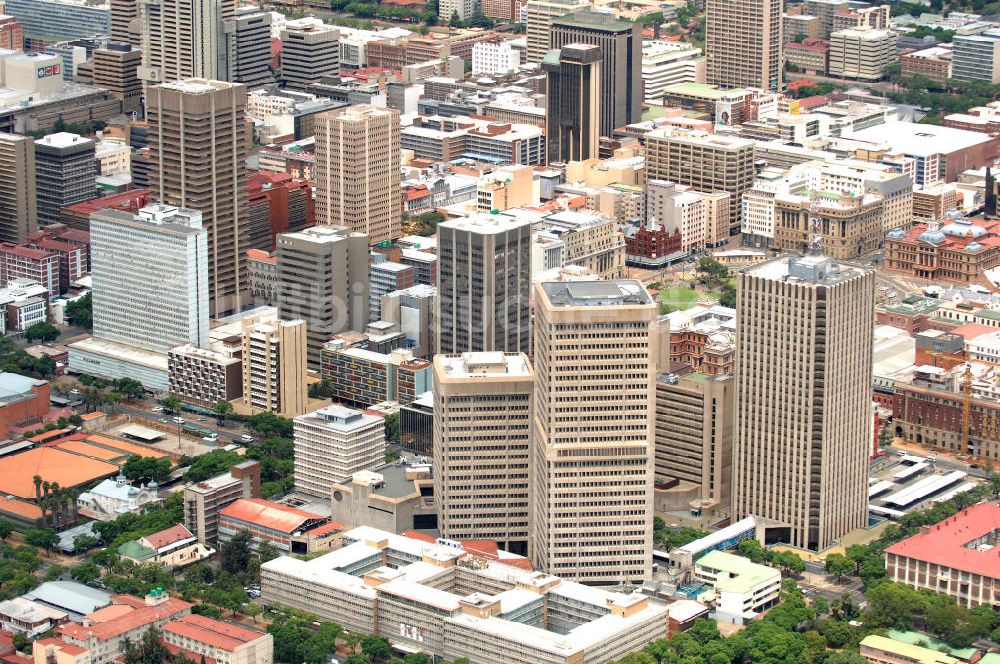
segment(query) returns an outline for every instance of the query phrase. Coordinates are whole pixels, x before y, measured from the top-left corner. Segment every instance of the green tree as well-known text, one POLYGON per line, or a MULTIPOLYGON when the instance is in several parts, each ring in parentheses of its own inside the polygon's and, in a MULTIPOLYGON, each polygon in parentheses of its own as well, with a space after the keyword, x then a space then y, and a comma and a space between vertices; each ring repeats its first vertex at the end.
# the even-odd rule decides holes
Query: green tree
POLYGON ((177 396, 169 395, 159 400, 159 405, 162 406, 167 413, 172 413, 181 409, 182 402, 177 396))
POLYGON ((842 554, 837 553, 833 553, 826 556, 825 566, 825 570, 830 574, 840 579, 845 575, 850 573, 855 570, 854 563, 848 558, 842 554))
POLYGON ((92 294, 89 292, 83 296, 71 301, 67 303, 65 310, 65 316, 69 323, 77 327, 83 328, 88 331, 92 329, 92 294))
POLYGON ((449 27, 455 28, 459 28, 463 26, 463 22, 459 16, 457 11, 454 11, 451 16, 449 22, 449 27))
POLYGON ((71 578, 80 583, 88 584, 100 578, 100 571, 95 563, 91 562, 87 562, 74 567, 71 571, 71 578))
POLYGON ((344 664, 370 664, 369 658, 359 654, 353 653, 344 658, 344 664))
POLYGON ((246 419, 246 426, 251 430, 264 435, 291 438, 293 434, 293 423, 291 419, 282 417, 270 412, 263 412, 251 416, 246 419))
POLYGON ((25 532, 25 540, 29 545, 40 547, 48 551, 50 551, 58 545, 59 537, 56 531, 52 528, 44 528, 30 527, 25 532))
POLYGON ((223 571, 236 575, 242 574, 246 569, 252 554, 253 537, 249 530, 242 530, 228 541, 223 543, 220 548, 220 566, 223 571))
POLYGON ((400 414, 397 412, 386 416, 384 419, 385 434, 387 442, 398 443, 400 439, 400 414))
POLYGON ((14 530, 14 526, 13 522, 8 519, 0 517, 0 541, 6 542, 6 540, 14 530))
POLYGON ((32 325, 25 330, 25 338, 29 341, 37 341, 50 342, 56 340, 59 336, 59 332, 57 328, 51 324, 46 322, 39 322, 32 325))
POLYGON ((369 660, 384 659, 392 656, 392 648, 388 640, 384 637, 372 635, 362 637, 360 645, 362 654, 366 656, 369 660))
POLYGON ((737 545, 737 553, 740 555, 749 559, 755 563, 764 563, 768 558, 768 551, 756 540, 744 540, 737 545))

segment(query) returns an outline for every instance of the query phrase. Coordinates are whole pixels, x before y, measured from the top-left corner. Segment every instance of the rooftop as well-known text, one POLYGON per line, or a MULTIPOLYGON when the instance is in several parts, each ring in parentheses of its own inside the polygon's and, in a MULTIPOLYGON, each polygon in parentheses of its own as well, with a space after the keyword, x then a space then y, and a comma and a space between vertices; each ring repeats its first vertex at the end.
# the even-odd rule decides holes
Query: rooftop
POLYGON ((111 601, 111 594, 74 581, 48 581, 22 596, 28 599, 43 602, 51 606, 62 608, 71 613, 86 614, 108 605, 111 601))
POLYGON ((887 637, 873 634, 866 637, 860 642, 861 646, 880 650, 898 655, 902 661, 912 662, 916 664, 960 664, 959 659, 931 649, 898 641, 887 637))
POLYGON ((970 543, 1000 530, 1000 506, 983 503, 968 508, 953 516, 887 548, 886 553, 928 562, 1000 580, 1000 547, 969 547, 970 543))
POLYGON ((539 285, 552 305, 559 307, 581 307, 643 305, 652 304, 652 300, 645 288, 638 280, 610 280, 603 281, 547 282, 539 285))
POLYGON ((506 215, 480 213, 469 216, 442 222, 437 227, 480 234, 495 234, 530 226, 527 222, 517 220, 506 215))
POLYGON ((0 493, 28 499, 35 497, 33 477, 39 475, 47 482, 56 483, 65 488, 74 487, 116 474, 119 470, 117 465, 89 458, 51 447, 40 447, 4 457, 4 470, 0 475, 0 493))
POLYGON ((234 624, 198 615, 190 614, 168 622, 162 627, 164 631, 224 650, 231 652, 241 645, 252 642, 265 636, 263 633, 244 628, 234 624))
POLYGON ((841 134, 842 138, 889 146, 893 151, 910 156, 928 156, 936 154, 947 154, 971 147, 992 140, 988 134, 947 127, 897 121, 884 123, 858 130, 844 129, 841 134))
POLYGON ((482 379, 490 377, 508 378, 513 377, 529 377, 533 375, 530 365, 525 355, 517 353, 491 352, 469 352, 458 355, 436 355, 435 360, 445 378, 473 378, 482 379))
POLYGON ((251 498, 237 500, 220 511, 220 517, 225 517, 241 521, 289 535, 298 531, 311 522, 321 519, 319 515, 261 499, 251 498))
POLYGON ((786 254, 776 258, 744 268, 742 272, 759 278, 817 285, 830 286, 837 285, 864 274, 864 270, 853 265, 840 263, 821 255, 813 255, 799 256, 786 254))
POLYGON ((775 580, 780 581, 780 572, 774 568, 754 563, 743 557, 718 550, 714 550, 699 558, 696 564, 697 568, 703 567, 727 573, 730 577, 721 579, 716 584, 716 589, 722 592, 744 593, 751 592, 760 585, 775 580))
POLYGON ((747 94, 747 90, 740 88, 723 89, 717 86, 705 83, 678 83, 663 87, 663 95, 675 94, 699 97, 715 100, 719 100, 729 97, 744 96, 747 94))

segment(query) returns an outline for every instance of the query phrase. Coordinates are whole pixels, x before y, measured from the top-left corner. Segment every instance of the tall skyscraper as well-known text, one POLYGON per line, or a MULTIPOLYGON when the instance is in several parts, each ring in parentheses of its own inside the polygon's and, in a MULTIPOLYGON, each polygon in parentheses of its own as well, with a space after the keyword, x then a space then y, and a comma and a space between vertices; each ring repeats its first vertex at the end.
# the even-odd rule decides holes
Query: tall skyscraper
POLYGON ((438 353, 450 354, 483 351, 528 352, 530 347, 530 285, 531 223, 500 215, 479 214, 438 224, 438 283, 436 344, 438 353))
POLYGON ((93 333, 96 338, 163 353, 185 342, 206 348, 209 343, 209 313, 207 273, 208 243, 200 212, 163 205, 152 205, 139 210, 137 216, 125 211, 107 210, 94 213, 90 223, 93 288, 93 333))
POLYGON ((288 22, 281 34, 282 47, 281 58, 282 73, 281 77, 285 87, 294 90, 306 91, 310 86, 326 76, 339 76, 340 32, 336 27, 324 24, 311 17, 288 22))
POLYGON ((139 16, 139 0, 110 0, 111 24, 111 37, 113 41, 138 44, 133 41, 133 28, 139 16))
POLYGON ((530 451, 534 376, 526 354, 490 352, 455 355, 436 355, 434 359, 434 494, 439 507, 439 527, 443 537, 451 539, 494 539, 502 549, 522 555, 528 555, 530 451))
POLYGON ((599 46, 580 44, 570 44, 559 49, 551 50, 542 61, 542 68, 546 75, 546 144, 549 162, 581 161, 598 156, 598 140, 600 133, 601 111, 601 68, 602 52, 599 46))
POLYGON ((248 288, 245 265, 246 261, 238 220, 246 205, 246 130, 244 113, 246 90, 244 85, 199 79, 190 79, 152 87, 147 92, 148 141, 152 171, 150 178, 156 199, 166 204, 201 210, 208 236, 210 294, 213 315, 239 310, 243 293, 248 288))
POLYGON ((872 338, 874 302, 874 277, 871 271, 812 254, 802 257, 785 255, 745 269, 738 274, 737 335, 733 501, 734 519, 752 515, 773 519, 787 526, 789 544, 817 551, 867 522, 868 459, 871 447, 872 338))
POLYGON ((271 16, 269 12, 258 11, 255 7, 241 7, 236 10, 234 22, 232 55, 230 65, 231 81, 244 84, 250 90, 275 82, 270 70, 271 56, 271 16))
POLYGON ((705 38, 707 63, 706 68, 706 79, 708 83, 730 88, 746 87, 775 90, 782 86, 783 0, 706 0, 706 17, 705 38))
POLYGON ((235 0, 138 0, 142 29, 143 66, 139 68, 139 76, 147 86, 184 79, 199 78, 218 80, 230 80, 230 58, 228 33, 232 33, 231 23, 234 17, 235 0))
POLYGON ((288 417, 295 417, 306 412, 308 400, 306 378, 306 323, 301 320, 280 320, 263 322, 252 318, 244 319, 242 332, 243 358, 243 386, 244 404, 251 413, 272 412, 288 417))
POLYGON ((342 227, 328 227, 318 226, 298 232, 279 234, 276 239, 278 266, 276 289, 279 317, 286 320, 299 319, 306 321, 309 363, 318 368, 322 347, 334 335, 347 330, 364 331, 369 319, 369 246, 367 236, 342 227))
POLYGON ((97 164, 95 154, 95 141, 73 133, 57 132, 35 141, 35 160, 38 222, 44 226, 59 223, 61 207, 93 199, 96 194, 97 164))
POLYGON ((546 572, 581 582, 613 584, 648 580, 652 561, 653 493, 653 431, 657 308, 641 282, 630 280, 555 282, 535 284, 535 356, 536 386, 534 404, 532 491, 532 557, 537 567, 546 572))
POLYGON ((529 0, 525 5, 527 20, 527 39, 526 62, 540 62, 552 48, 550 36, 551 21, 555 18, 560 17, 587 5, 586 1, 582 3, 578 0, 529 0))
POLYGON ((127 42, 118 42, 108 41, 100 48, 93 50, 93 85, 106 89, 116 98, 121 100, 123 113, 140 112, 142 104, 142 84, 138 77, 138 70, 142 61, 142 52, 127 42))
POLYGON ((368 235, 371 245, 401 237, 402 204, 400 194, 400 119, 397 111, 366 105, 359 105, 317 114, 315 122, 315 174, 317 223, 323 225, 344 226, 368 235))
POLYGON ((37 229, 36 180, 34 138, 11 134, 0 133, 0 242, 20 242, 30 233, 37 229))
POLYGON ((587 44, 599 46, 602 52, 600 94, 600 135, 611 137, 615 129, 639 121, 641 117, 643 93, 642 74, 642 24, 619 19, 615 15, 587 8, 552 20, 550 36, 552 48, 559 48, 571 44, 587 44))

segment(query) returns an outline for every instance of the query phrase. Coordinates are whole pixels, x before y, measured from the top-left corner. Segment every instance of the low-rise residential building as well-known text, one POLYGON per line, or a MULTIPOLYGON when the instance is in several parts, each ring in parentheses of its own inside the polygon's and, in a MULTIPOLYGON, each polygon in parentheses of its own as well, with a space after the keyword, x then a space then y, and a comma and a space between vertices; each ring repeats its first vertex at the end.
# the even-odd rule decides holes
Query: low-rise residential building
POLYGON ((329 497, 330 487, 334 482, 341 482, 359 472, 372 470, 384 463, 386 446, 384 418, 369 411, 358 411, 335 404, 294 418, 295 468, 295 489, 299 492, 324 498, 329 497))
POLYGON ((210 557, 215 553, 214 549, 205 547, 191 531, 181 523, 168 528, 127 542, 118 547, 117 552, 120 558, 131 560, 137 564, 154 563, 170 569, 186 566, 210 557))
POLYGON ((308 512, 258 498, 238 499, 219 511, 218 536, 220 544, 228 541, 242 531, 249 531, 252 536, 254 549, 265 541, 284 554, 306 554, 339 548, 343 529, 340 523, 331 521, 330 517, 308 512))
POLYGON ((50 299, 57 297, 60 293, 60 256, 55 252, 42 249, 35 249, 25 246, 7 242, 0 244, 0 283, 6 284, 17 279, 26 279, 40 284, 45 287, 50 299))
POLYGON ((16 597, 11 599, 0 602, 0 627, 6 632, 16 634, 20 633, 29 638, 34 638, 69 620, 67 613, 22 597, 16 597))
POLYGON ((227 473, 202 481, 188 484, 184 488, 184 522, 187 529, 195 535, 200 543, 211 546, 217 542, 219 512, 231 503, 243 498, 256 498, 260 496, 260 462, 247 460, 235 465, 227 473))
POLYGON ((434 530, 438 528, 438 508, 434 495, 432 468, 430 464, 414 463, 405 465, 394 464, 380 468, 376 472, 366 471, 354 473, 348 481, 333 483, 331 495, 331 514, 334 519, 351 527, 366 526, 398 534, 411 530, 434 530))
POLYGON ((932 526, 924 526, 920 532, 885 549, 887 577, 891 581, 905 584, 918 589, 926 589, 951 596, 960 606, 971 607, 984 605, 996 608, 1000 603, 1000 568, 997 564, 996 534, 1000 518, 1000 505, 981 503, 966 509, 954 516, 932 526))
POLYGON ((161 639, 170 650, 177 649, 186 654, 201 655, 202 659, 228 664, 271 664, 274 660, 274 651, 273 636, 268 633, 252 630, 245 627, 199 615, 190 614, 165 623, 161 631, 161 639))
POLYGON ((780 595, 781 573, 775 568, 754 563, 743 557, 721 551, 715 550, 704 555, 695 562, 695 579, 712 586, 718 597, 716 612, 718 619, 740 624, 752 619, 768 608, 778 603, 780 595))
POLYGON ((450 659, 465 657, 479 664, 507 664, 512 661, 539 664, 605 664, 666 635, 668 610, 638 593, 624 594, 587 586, 525 568, 525 558, 497 550, 492 558, 475 551, 363 527, 344 533, 344 548, 307 561, 285 556, 261 565, 261 585, 264 603, 302 609, 325 621, 334 621, 348 629, 384 636, 395 647, 450 659))

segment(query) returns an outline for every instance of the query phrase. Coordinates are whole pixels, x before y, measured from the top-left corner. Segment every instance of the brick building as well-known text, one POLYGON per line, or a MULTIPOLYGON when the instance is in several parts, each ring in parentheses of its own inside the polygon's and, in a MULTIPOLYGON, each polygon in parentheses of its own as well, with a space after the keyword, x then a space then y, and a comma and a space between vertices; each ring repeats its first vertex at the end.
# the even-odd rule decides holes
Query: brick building
POLYGON ((918 278, 961 283, 970 283, 979 279, 984 271, 1000 265, 1000 221, 996 220, 964 218, 956 210, 947 214, 944 222, 933 220, 925 224, 918 224, 908 230, 896 229, 886 234, 885 247, 885 268, 918 278))
POLYGON ((8 242, 0 244, 0 283, 7 283, 15 279, 28 279, 44 285, 51 299, 60 293, 60 255, 55 252, 39 249, 34 249, 8 242))

